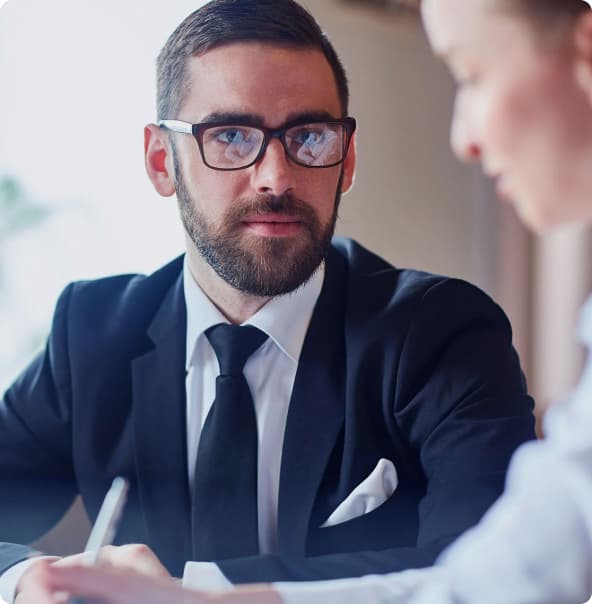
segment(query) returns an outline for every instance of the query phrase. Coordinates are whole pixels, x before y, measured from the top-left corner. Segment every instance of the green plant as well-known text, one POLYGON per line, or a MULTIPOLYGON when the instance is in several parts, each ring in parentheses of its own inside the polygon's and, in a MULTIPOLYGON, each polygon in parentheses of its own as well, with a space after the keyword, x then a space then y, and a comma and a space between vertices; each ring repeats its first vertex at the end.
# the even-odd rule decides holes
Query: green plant
POLYGON ((42 222, 47 218, 50 212, 48 207, 32 200, 25 192, 17 180, 11 177, 2 177, 0 180, 0 247, 10 237, 42 222))

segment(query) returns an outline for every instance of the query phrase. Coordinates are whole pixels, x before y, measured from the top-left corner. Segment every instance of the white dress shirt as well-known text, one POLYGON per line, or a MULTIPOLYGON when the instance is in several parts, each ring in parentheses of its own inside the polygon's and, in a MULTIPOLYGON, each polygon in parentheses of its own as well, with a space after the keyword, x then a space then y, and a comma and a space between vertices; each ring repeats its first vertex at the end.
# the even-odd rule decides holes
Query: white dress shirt
MULTIPOLYGON (((281 455, 286 418, 302 346, 324 279, 324 262, 308 281, 294 292, 273 298, 244 323, 257 327, 268 335, 268 339, 246 362, 244 372, 255 406, 258 431, 258 521, 260 554, 277 552, 277 516, 281 455)), ((189 481, 192 485, 201 430, 215 397, 215 383, 219 370, 217 358, 204 332, 213 325, 228 322, 197 284, 190 273, 186 256, 183 269, 183 282, 187 311, 186 352, 186 402, 189 481)), ((186 565, 184 580, 186 584, 212 588, 230 585, 215 563, 191 562, 186 565)), ((0 601, 13 602, 15 586, 33 559, 15 565, 0 576, 0 601)))
MULTIPOLYGON (((277 553, 277 517, 281 455, 287 413, 301 350, 314 308, 322 287, 324 272, 324 262, 308 281, 294 292, 273 298, 243 324, 258 327, 270 337, 247 361, 243 371, 252 395, 256 413, 258 432, 258 512, 259 550, 261 554, 277 553)), ((186 258, 184 268, 184 289, 187 308, 187 347, 186 354, 187 432, 189 480, 192 485, 201 430, 215 397, 215 381, 219 371, 218 360, 204 332, 211 326, 228 321, 208 298, 192 278, 186 258)), ((185 566, 184 585, 215 588, 230 584, 213 563, 190 562, 185 566)))
POLYGON ((321 583, 292 584, 276 583, 285 604, 294 604, 304 601, 308 604, 399 604, 582 604, 592 594, 592 354, 592 297, 581 312, 579 333, 590 354, 580 382, 568 400, 556 404, 547 413, 544 420, 545 440, 523 444, 513 456, 508 473, 505 492, 486 514, 480 523, 461 537, 442 554, 435 567, 416 571, 321 583))

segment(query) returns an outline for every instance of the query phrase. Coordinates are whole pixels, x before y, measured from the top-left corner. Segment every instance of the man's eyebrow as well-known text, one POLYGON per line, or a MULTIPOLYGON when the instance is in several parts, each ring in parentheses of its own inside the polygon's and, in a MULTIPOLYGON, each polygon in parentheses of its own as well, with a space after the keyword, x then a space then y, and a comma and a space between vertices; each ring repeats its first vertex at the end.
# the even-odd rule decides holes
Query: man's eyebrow
POLYGON ((306 111, 304 112, 292 113, 288 115, 285 124, 298 123, 310 122, 327 121, 332 121, 337 119, 341 119, 341 116, 332 116, 329 112, 325 111, 306 111))
MULTIPOLYGON (((265 126, 265 121, 262 115, 257 114, 237 112, 213 112, 205 116, 201 119, 201 123, 237 125, 245 125, 259 127, 265 126)), ((306 111, 302 112, 296 112, 288 114, 286 121, 276 127, 281 127, 295 123, 299 123, 323 121, 330 121, 341 118, 332 115, 326 111, 306 111)))
POLYGON ((215 112, 208 114, 202 118, 201 123, 223 124, 240 125, 263 126, 264 122, 263 117, 260 115, 248 113, 236 112, 215 112))

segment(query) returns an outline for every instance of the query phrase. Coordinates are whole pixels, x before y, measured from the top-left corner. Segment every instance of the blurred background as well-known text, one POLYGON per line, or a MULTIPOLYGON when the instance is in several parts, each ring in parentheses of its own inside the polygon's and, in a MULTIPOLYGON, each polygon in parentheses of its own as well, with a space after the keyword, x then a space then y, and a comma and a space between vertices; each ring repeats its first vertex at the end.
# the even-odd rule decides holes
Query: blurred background
MULTIPOLYGON (((143 167, 143 126, 155 119, 154 63, 158 51, 179 21, 204 2, 183 0, 101 0, 8 0, 0 9, 0 331, 4 345, 0 349, 0 390, 5 388, 45 339, 56 297, 67 282, 123 272, 150 272, 183 250, 174 199, 158 197, 150 185, 143 167)), ((394 0, 304 0, 336 46, 348 70, 352 94, 350 113, 358 119, 358 170, 354 190, 343 199, 338 232, 358 239, 394 264, 462 277, 481 286, 506 310, 513 324, 514 340, 540 414, 551 401, 564 397, 578 378, 583 355, 574 335, 578 308, 592 286, 589 232, 569 228, 544 238, 534 238, 520 226, 511 208, 496 201, 490 184, 476 167, 461 166, 448 149, 448 125, 454 98, 454 85, 443 67, 431 55, 417 15, 394 0)))

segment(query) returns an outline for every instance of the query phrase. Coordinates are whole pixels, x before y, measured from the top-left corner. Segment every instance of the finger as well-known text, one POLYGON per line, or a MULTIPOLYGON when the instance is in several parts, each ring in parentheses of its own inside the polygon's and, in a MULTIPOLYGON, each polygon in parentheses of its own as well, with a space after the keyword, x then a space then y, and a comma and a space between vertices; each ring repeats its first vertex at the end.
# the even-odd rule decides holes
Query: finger
POLYGON ((51 588, 55 591, 66 591, 77 596, 94 600, 103 604, 136 604, 140 601, 144 604, 181 604, 199 602, 199 600, 185 599, 186 592, 169 580, 163 581, 126 569, 104 568, 77 566, 64 566, 51 568, 51 588))
POLYGON ((56 604, 56 597, 61 597, 54 590, 52 580, 51 562, 42 560, 29 567, 19 582, 18 588, 19 588, 18 594, 15 600, 15 604, 56 604))
MULTIPOLYGON (((129 544, 122 546, 104 546, 100 550, 96 565, 103 568, 114 568, 131 569, 146 575, 165 579, 172 578, 158 558, 148 546, 144 544, 129 544)), ((83 553, 69 556, 61 560, 56 564, 59 566, 73 566, 84 565, 87 560, 87 553, 83 553)))
POLYGON ((146 544, 129 544, 121 547, 108 546, 102 549, 99 558, 99 565, 110 565, 121 568, 130 568, 147 575, 164 579, 170 579, 171 576, 151 549, 146 544))
POLYGON ((58 560, 54 564, 57 566, 78 566, 84 564, 85 558, 86 553, 78 553, 80 554, 75 554, 64 557, 58 560))

